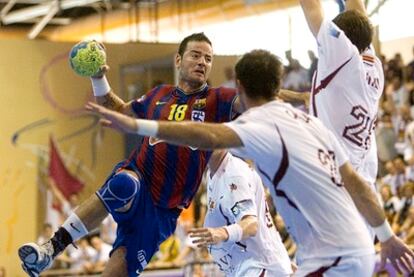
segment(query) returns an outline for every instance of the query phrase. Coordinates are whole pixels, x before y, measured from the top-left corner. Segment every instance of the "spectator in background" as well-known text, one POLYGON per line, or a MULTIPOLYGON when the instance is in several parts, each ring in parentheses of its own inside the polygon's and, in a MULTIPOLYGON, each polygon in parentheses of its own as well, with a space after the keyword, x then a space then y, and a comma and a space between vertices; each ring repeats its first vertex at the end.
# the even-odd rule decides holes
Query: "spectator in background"
POLYGON ((236 88, 236 84, 235 75, 234 71, 233 66, 227 66, 229 67, 225 67, 224 72, 226 80, 225 82, 221 84, 221 87, 236 88))
MULTIPOLYGON (((414 242, 414 206, 410 206, 408 210, 408 214, 407 217, 402 225, 400 229, 401 234, 401 238, 408 244, 413 244, 414 242)), ((414 275, 409 275, 412 276, 414 275)))
POLYGON ((79 271, 82 270, 87 270, 92 266, 90 266, 94 261, 94 257, 96 257, 97 253, 97 252, 94 248, 90 246, 86 238, 83 238, 78 241, 77 242, 77 248, 72 248, 69 254, 70 263, 71 263, 70 269, 79 271))
POLYGON ((77 194, 72 194, 67 200, 56 184, 53 178, 49 177, 46 183, 47 187, 47 197, 48 207, 52 207, 52 209, 48 208, 46 215, 46 222, 50 223, 54 231, 61 225, 64 220, 72 211, 74 209, 78 206, 79 202, 79 198, 77 194))
POLYGON ((391 188, 390 186, 385 184, 381 186, 380 191, 380 199, 387 218, 389 222, 393 222, 395 216, 399 210, 400 206, 400 202, 399 198, 392 194, 391 188))
MULTIPOLYGON (((409 81, 414 81, 414 59, 408 64, 407 69, 407 77, 409 81)), ((414 45, 412 49, 413 56, 414 58, 414 45)))
POLYGON ((311 63, 308 71, 308 83, 311 84, 312 82, 313 75, 317 68, 318 60, 314 52, 310 50, 308 50, 308 55, 311 63))
POLYGON ((100 229, 100 236, 103 241, 108 244, 112 245, 114 242, 116 237, 117 225, 115 221, 111 215, 109 214, 103 221, 101 224, 100 229))
POLYGON ((410 112, 410 107, 406 105, 402 105, 398 110, 398 114, 396 117, 394 124, 394 130, 397 137, 397 142, 395 146, 395 147, 400 155, 404 155, 404 152, 406 148, 406 139, 405 132, 408 125, 412 120, 410 112))
POLYGON ((95 250, 95 254, 89 268, 88 267, 88 272, 102 272, 104 269, 108 261, 109 261, 110 253, 112 249, 111 245, 105 243, 99 236, 95 236, 91 238, 91 244, 92 246, 95 250))
POLYGON ((403 159, 399 157, 398 156, 395 160, 394 158, 394 164, 396 171, 397 174, 396 179, 396 184, 397 194, 400 195, 400 190, 402 187, 408 181, 406 177, 406 165, 403 159))
POLYGON ((180 241, 176 233, 173 233, 168 239, 161 243, 159 250, 154 256, 150 263, 151 267, 155 268, 172 267, 173 265, 173 261, 179 256, 180 248, 180 241))
POLYGON ((287 74, 291 71, 292 67, 293 59, 292 55, 292 51, 291 50, 287 50, 286 52, 285 50, 285 57, 288 63, 288 65, 284 67, 284 73, 287 74))
POLYGON ((406 170, 405 174, 407 181, 414 182, 414 156, 412 156, 407 162, 406 170))
POLYGON ((384 113, 381 118, 375 130, 376 134, 377 148, 379 163, 379 176, 384 176, 386 173, 384 166, 387 161, 390 161, 397 157, 397 153, 395 147, 396 139, 396 135, 395 135, 391 119, 391 115, 388 113, 384 113))
POLYGON ((396 195, 398 191, 399 187, 401 187, 405 182, 405 171, 403 175, 399 174, 396 167, 394 162, 393 161, 389 161, 385 163, 385 168, 388 174, 381 179, 382 183, 385 184, 389 185, 391 188, 392 193, 396 195))
POLYGON ((48 240, 53 236, 53 228, 51 224, 49 223, 45 223, 44 222, 42 231, 37 240, 38 245, 39 244, 42 244, 46 242, 48 240))
POLYGON ((387 98, 388 98, 393 101, 392 102, 397 110, 402 106, 408 104, 409 96, 404 84, 402 77, 402 76, 397 75, 393 75, 391 79, 389 84, 387 85, 386 90, 387 98))
POLYGON ((399 211, 396 216, 393 223, 392 227, 396 234, 401 234, 402 231, 401 228, 405 220, 407 219, 409 210, 413 205, 414 199, 414 183, 410 182, 408 182, 402 187, 401 192, 401 203, 399 211))
POLYGON ((290 70, 286 75, 283 83, 283 87, 286 89, 300 92, 303 91, 307 90, 309 86, 308 77, 308 73, 306 69, 301 66, 298 60, 294 59, 293 59, 291 64, 291 68, 290 70))

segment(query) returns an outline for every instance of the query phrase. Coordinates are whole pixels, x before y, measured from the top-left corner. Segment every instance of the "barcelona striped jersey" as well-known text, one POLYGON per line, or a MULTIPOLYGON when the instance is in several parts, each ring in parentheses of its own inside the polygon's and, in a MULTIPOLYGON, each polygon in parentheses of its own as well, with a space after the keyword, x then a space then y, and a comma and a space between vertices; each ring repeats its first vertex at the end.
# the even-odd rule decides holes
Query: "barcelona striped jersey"
MULTIPOLYGON (((153 201, 157 206, 165 208, 188 207, 198 188, 211 153, 186 146, 175 146, 152 137, 145 137, 140 147, 131 155, 130 159, 135 162, 145 181, 149 186, 153 201)), ((185 93, 177 87, 169 85, 162 85, 155 88, 139 99, 132 103, 132 108, 137 117, 145 119, 178 121, 189 120, 201 122, 228 122, 234 117, 233 104, 237 96, 236 91, 230 88, 212 88, 206 85, 199 90, 189 95, 185 93)))

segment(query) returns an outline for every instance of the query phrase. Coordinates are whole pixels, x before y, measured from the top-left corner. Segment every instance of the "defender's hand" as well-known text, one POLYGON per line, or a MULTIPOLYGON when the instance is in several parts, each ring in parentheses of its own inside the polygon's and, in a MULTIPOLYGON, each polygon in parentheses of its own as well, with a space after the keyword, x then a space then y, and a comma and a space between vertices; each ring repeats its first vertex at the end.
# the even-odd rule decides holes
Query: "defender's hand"
POLYGON ((217 244, 223 241, 227 240, 228 236, 227 231, 223 228, 194 228, 189 231, 190 238, 195 238, 197 239, 192 242, 197 245, 196 246, 200 248, 203 247, 208 247, 206 246, 217 244))
POLYGON ((414 252, 402 241, 394 235, 386 241, 381 243, 381 268, 384 267, 387 260, 388 259, 397 271, 401 274, 404 272, 409 273, 414 272, 414 252))

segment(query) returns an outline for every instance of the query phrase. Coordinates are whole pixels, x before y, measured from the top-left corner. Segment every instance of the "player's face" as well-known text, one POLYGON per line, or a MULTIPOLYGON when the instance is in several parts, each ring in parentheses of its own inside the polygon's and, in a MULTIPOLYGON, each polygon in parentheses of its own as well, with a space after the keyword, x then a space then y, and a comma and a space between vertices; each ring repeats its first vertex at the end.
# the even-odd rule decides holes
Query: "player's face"
POLYGON ((211 70, 213 55, 213 51, 211 45, 206 42, 190 41, 187 45, 185 52, 182 56, 177 55, 176 60, 176 66, 179 71, 179 79, 180 83, 185 83, 192 88, 196 89, 204 84, 207 80, 209 76, 211 70))

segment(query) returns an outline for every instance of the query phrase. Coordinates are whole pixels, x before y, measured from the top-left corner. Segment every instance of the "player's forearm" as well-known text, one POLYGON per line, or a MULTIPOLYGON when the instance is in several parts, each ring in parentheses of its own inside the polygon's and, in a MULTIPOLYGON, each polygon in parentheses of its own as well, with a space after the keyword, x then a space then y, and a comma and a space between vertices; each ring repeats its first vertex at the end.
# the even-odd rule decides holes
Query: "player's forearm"
POLYGON ((364 14, 366 14, 366 10, 362 0, 346 0, 345 3, 345 9, 348 10, 356 10, 364 14))
POLYGON ((103 77, 97 78, 91 78, 91 81, 94 95, 97 103, 111 110, 120 112, 126 114, 130 114, 127 110, 127 104, 119 97, 115 94, 111 88, 109 83, 105 75, 101 76, 103 77))
MULTIPOLYGON (((229 148, 242 146, 242 143, 235 133, 228 127, 222 124, 207 123, 203 124, 192 122, 179 122, 161 121, 159 124, 158 131, 156 135, 157 138, 168 141, 170 143, 178 145, 187 145, 207 150, 229 148)), ((137 126, 140 126, 139 122, 137 126)))
POLYGON ((278 98, 279 97, 283 100, 289 102, 293 102, 297 101, 304 102, 310 97, 309 92, 301 92, 301 93, 289 90, 281 89, 278 94, 278 98))
POLYGON ((341 174, 347 190, 356 206, 359 211, 368 222, 371 226, 375 227, 383 224, 386 219, 383 211, 375 195, 363 179, 354 171, 344 174, 341 169, 341 174))
POLYGON ((312 33, 315 37, 318 35, 320 27, 322 23, 324 15, 323 12, 322 5, 320 0, 300 0, 301 5, 306 19, 310 29, 312 33))
POLYGON ((221 235, 220 236, 222 241, 238 242, 239 241, 244 240, 257 234, 258 226, 257 217, 248 215, 243 218, 243 219, 238 222, 231 225, 228 225, 221 228, 217 228, 221 235), (226 233, 222 233, 223 230, 226 233))
POLYGON ((111 90, 110 92, 102 96, 95 96, 96 102, 101 105, 111 110, 117 111, 123 113, 124 113, 126 103, 119 97, 114 93, 111 90))

